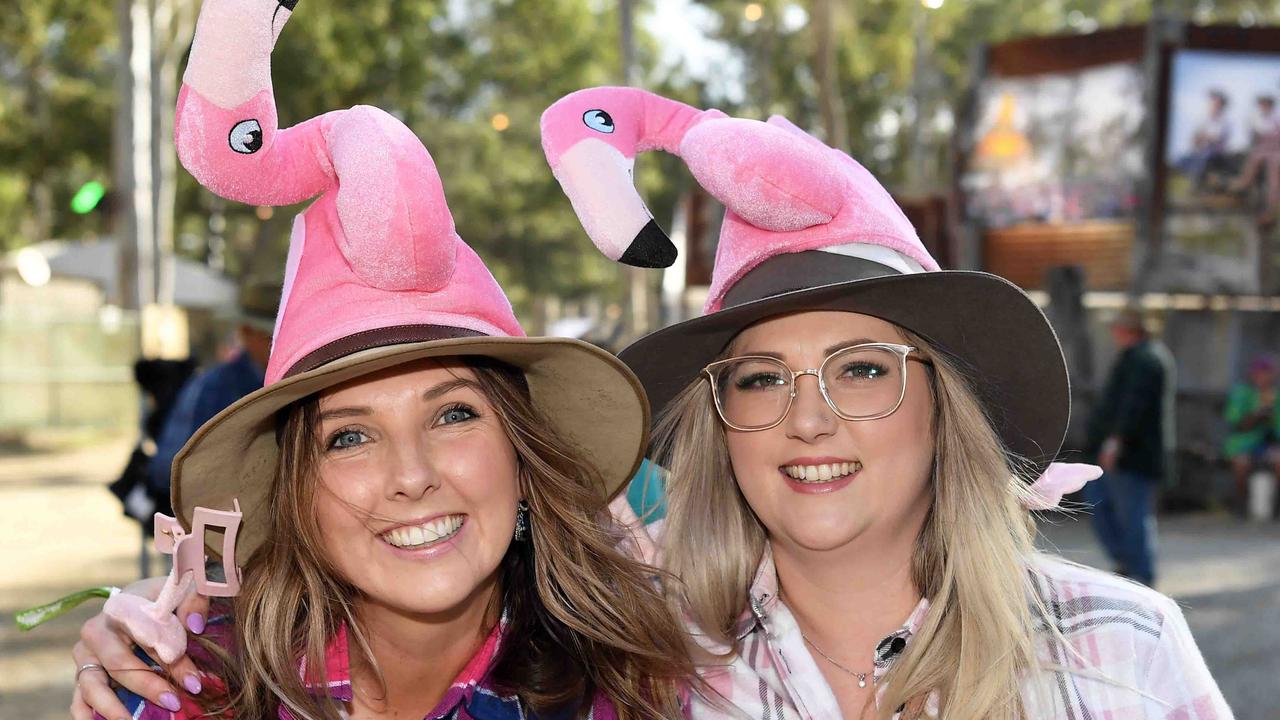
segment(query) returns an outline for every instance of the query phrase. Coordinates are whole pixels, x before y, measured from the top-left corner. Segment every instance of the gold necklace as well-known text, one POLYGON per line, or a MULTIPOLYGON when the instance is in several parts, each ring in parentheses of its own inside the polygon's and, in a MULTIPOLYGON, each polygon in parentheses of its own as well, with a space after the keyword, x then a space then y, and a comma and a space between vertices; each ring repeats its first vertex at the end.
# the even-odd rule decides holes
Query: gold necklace
POLYGON ((802 638, 827 661, 845 673, 857 679, 859 688, 866 688, 868 675, 872 676, 872 683, 876 682, 874 675, 874 668, 872 671, 861 673, 854 671, 837 661, 826 653, 806 635, 801 631, 802 638))

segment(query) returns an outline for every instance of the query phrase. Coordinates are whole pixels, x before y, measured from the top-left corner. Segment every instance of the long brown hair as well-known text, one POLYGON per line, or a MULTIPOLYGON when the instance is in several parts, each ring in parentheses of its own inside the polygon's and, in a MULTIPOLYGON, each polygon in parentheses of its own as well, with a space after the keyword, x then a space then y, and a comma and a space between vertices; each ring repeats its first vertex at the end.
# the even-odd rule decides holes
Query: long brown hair
MULTIPOLYGON (((935 460, 931 485, 932 504, 912 557, 912 578, 918 591, 931 602, 925 621, 886 678, 888 687, 875 715, 889 719, 898 707, 917 708, 930 692, 938 691, 945 717, 1009 720, 1022 717, 1020 682, 1039 666, 1035 650, 1037 627, 1056 628, 1031 584, 1035 526, 1019 501, 1028 493, 1018 460, 1005 451, 961 366, 917 335, 899 328, 908 343, 922 349, 934 362, 929 374, 934 406, 935 460)), ((669 469, 665 568, 683 582, 670 585, 670 601, 677 610, 688 613, 711 641, 732 655, 741 649, 731 629, 748 606, 750 586, 768 537, 734 480, 723 429, 706 382, 701 378, 686 386, 658 420, 653 459, 669 469)))
MULTIPOLYGON (((512 542, 499 567, 500 593, 508 621, 500 655, 495 660, 489 680, 537 712, 577 707, 584 718, 597 691, 608 697, 623 720, 658 720, 680 716, 679 693, 694 676, 684 631, 668 611, 655 581, 662 574, 619 553, 620 536, 605 529, 609 519, 593 488, 598 487, 596 470, 560 435, 534 405, 522 372, 499 361, 482 357, 463 357, 500 419, 518 457, 518 481, 530 507, 530 542, 512 542)), ((338 720, 338 706, 326 696, 310 693, 305 685, 325 683, 325 677, 299 678, 297 662, 302 657, 310 673, 324 673, 324 650, 340 626, 347 626, 352 648, 377 671, 378 666, 352 606, 358 590, 342 579, 323 553, 315 514, 318 400, 314 395, 284 410, 278 435, 280 452, 268 509, 272 527, 270 540, 245 564, 243 589, 233 602, 236 650, 220 653, 215 672, 231 689, 214 713, 228 712, 238 720, 273 720, 281 703, 301 719, 338 720)))

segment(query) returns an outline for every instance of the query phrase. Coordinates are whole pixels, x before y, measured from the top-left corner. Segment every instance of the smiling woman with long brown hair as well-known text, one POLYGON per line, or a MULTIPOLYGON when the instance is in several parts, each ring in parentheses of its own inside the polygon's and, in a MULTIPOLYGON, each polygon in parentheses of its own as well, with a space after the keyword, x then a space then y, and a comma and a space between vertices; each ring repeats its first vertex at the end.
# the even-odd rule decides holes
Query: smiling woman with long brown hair
MULTIPOLYGON (((624 485, 641 459, 650 420, 636 378, 614 356, 575 340, 525 337, 505 296, 484 265, 456 233, 433 162, 417 138, 387 113, 365 106, 331 113, 278 131, 267 60, 293 5, 247 0, 205 0, 179 102, 176 139, 183 165, 208 188, 230 200, 283 206, 321 195, 295 222, 265 386, 202 425, 173 462, 173 504, 184 532, 194 532, 201 510, 242 512, 234 553, 239 593, 204 616, 184 618, 201 643, 168 669, 186 692, 171 687, 130 652, 125 632, 110 611, 87 624, 74 653, 79 667, 72 716, 87 720, 93 708, 111 717, 357 718, 394 717, 512 720, 529 717, 663 720, 679 713, 679 693, 692 674, 681 627, 669 615, 650 569, 621 555, 618 537, 605 530, 606 504, 624 485), (122 705, 106 682, 108 673, 126 688, 122 705)), ((189 537, 216 558, 224 549, 210 538, 189 537)))

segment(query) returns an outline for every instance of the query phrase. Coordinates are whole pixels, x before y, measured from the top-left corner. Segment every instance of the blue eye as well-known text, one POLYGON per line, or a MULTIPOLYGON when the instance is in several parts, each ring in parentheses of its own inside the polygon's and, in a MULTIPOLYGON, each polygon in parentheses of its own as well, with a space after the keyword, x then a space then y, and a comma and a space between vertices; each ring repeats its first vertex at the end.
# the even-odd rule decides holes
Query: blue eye
POLYGON ((601 109, 592 109, 583 114, 583 121, 589 128, 605 134, 612 134, 615 129, 614 121, 608 112, 601 109))
POLYGON ((476 413, 469 407, 465 405, 458 405, 449 408, 440 416, 440 424, 455 424, 476 417, 476 413))
POLYGON ((369 437, 358 430, 349 429, 338 431, 332 436, 328 445, 329 449, 346 449, 359 446, 369 437))

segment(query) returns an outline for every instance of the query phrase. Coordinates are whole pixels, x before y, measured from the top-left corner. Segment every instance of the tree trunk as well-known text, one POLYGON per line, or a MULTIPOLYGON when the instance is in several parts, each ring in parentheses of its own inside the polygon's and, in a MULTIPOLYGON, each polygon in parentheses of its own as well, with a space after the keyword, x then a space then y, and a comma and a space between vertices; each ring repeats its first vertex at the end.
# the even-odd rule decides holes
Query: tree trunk
POLYGON ((910 144, 907 150, 909 160, 908 173, 908 186, 912 194, 923 194, 927 191, 926 168, 925 127, 928 105, 928 94, 929 56, 931 51, 928 33, 928 10, 918 3, 914 9, 913 25, 914 29, 914 59, 911 89, 913 111, 912 124, 909 132, 910 144))
POLYGON ((151 98, 153 131, 151 147, 151 161, 154 184, 153 201, 153 228, 155 248, 154 272, 157 302, 172 305, 174 298, 174 234, 177 169, 176 151, 173 144, 174 130, 174 114, 178 84, 178 65, 191 40, 194 27, 195 7, 191 0, 150 0, 154 43, 151 69, 155 84, 151 98))
POLYGON ((120 102, 117 108, 115 126, 115 185, 120 205, 114 232, 119 251, 119 304, 128 309, 136 309, 155 301, 153 199, 151 151, 152 136, 151 31, 149 7, 146 0, 117 0, 117 16, 120 32, 120 60, 118 82, 120 102))
POLYGON ((814 65, 818 81, 820 110, 828 144, 842 151, 848 152, 848 136, 845 105, 839 85, 836 48, 837 22, 835 14, 838 10, 831 0, 814 0, 812 28, 815 35, 815 54, 814 65))
MULTIPOLYGON (((628 286, 632 332, 637 335, 650 331, 650 306, 656 302, 650 283, 649 271, 643 268, 627 267, 626 274, 628 286)), ((630 0, 619 0, 621 75, 623 86, 634 86, 635 69, 633 26, 633 17, 634 3, 630 0)))

